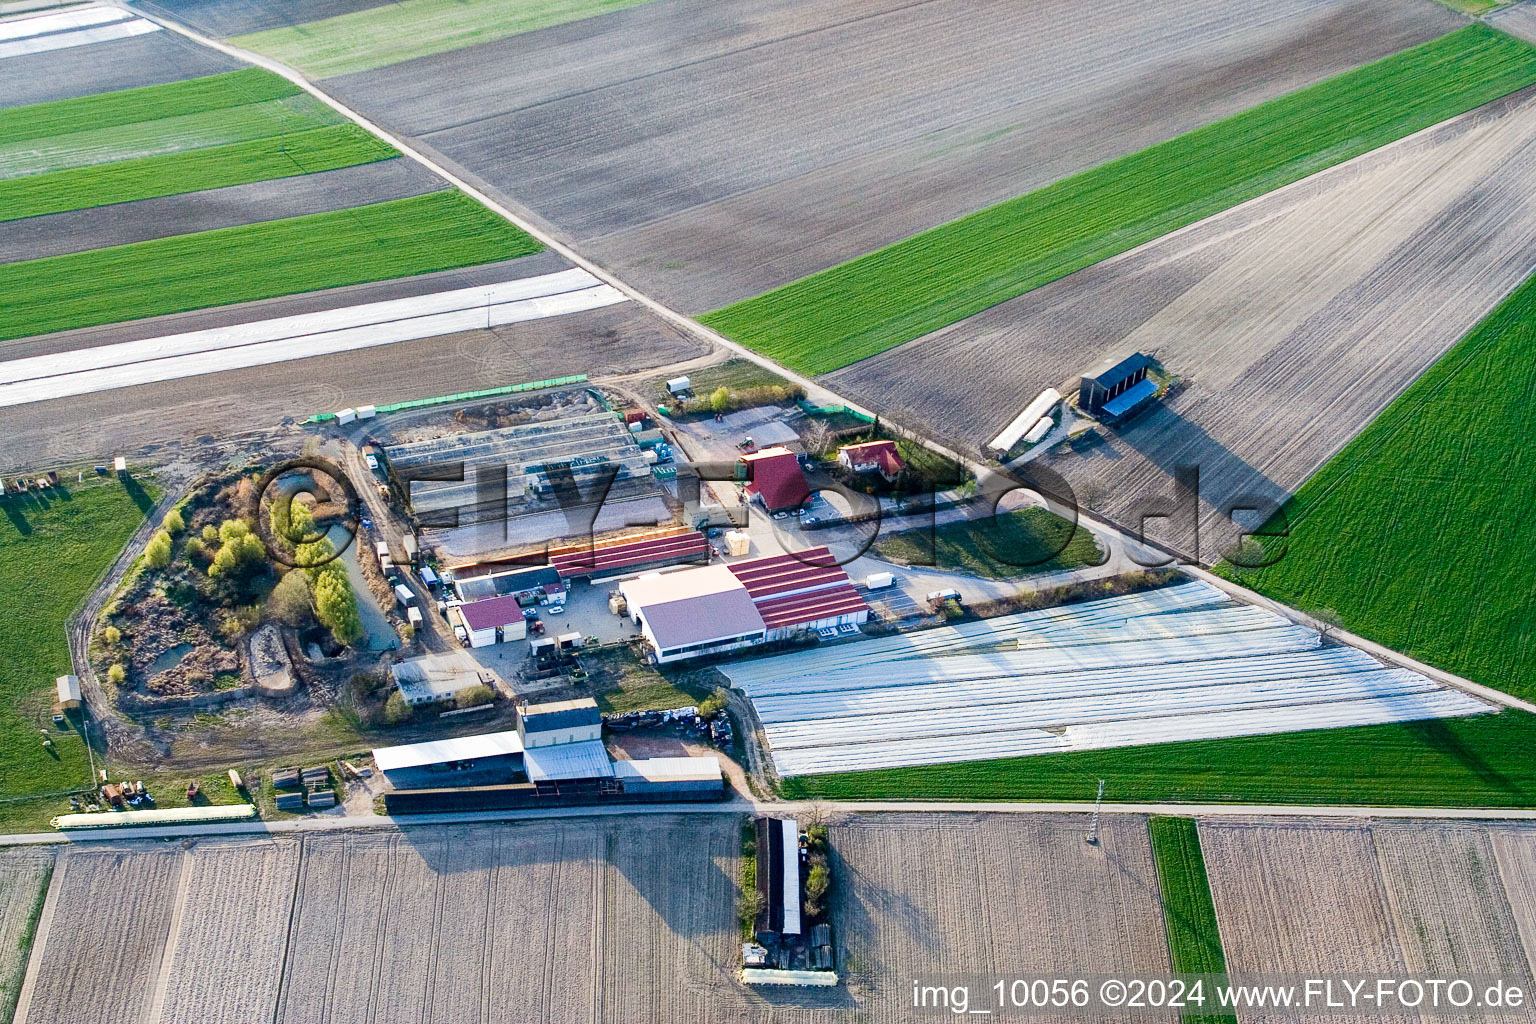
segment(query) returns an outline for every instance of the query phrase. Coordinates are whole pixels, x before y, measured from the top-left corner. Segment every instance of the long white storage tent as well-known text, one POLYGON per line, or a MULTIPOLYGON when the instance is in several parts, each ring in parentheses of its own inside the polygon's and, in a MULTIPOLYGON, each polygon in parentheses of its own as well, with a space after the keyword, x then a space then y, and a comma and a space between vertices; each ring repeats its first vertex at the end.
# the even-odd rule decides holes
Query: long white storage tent
POLYGON ((1193 584, 743 663, 725 671, 752 698, 779 773, 786 776, 929 764, 1465 715, 1492 710, 1484 703, 1406 669, 1391 668, 1352 646, 1324 646, 1320 634, 1263 609, 1234 604, 1215 587, 1193 584))
POLYGON ((1012 449, 1043 418, 1047 417, 1062 399, 1061 395, 1055 388, 1047 388, 1037 396, 1034 400, 989 443, 988 448, 994 451, 1005 453, 1012 449))

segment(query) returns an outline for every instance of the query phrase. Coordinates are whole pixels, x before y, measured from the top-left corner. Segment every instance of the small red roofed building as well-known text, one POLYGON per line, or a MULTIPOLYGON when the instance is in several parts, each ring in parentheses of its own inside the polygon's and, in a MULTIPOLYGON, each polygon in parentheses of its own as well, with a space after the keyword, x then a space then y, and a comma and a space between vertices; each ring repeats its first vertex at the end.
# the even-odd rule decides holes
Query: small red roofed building
POLYGON ((745 490, 749 500, 756 500, 770 513, 799 509, 811 495, 797 456, 784 447, 774 446, 742 456, 738 464, 739 471, 744 470, 746 482, 745 490))
POLYGON ((905 468, 905 464, 898 454, 895 442, 890 440, 878 440, 842 446, 837 457, 839 465, 852 472, 860 474, 877 473, 887 481, 893 481, 905 468))

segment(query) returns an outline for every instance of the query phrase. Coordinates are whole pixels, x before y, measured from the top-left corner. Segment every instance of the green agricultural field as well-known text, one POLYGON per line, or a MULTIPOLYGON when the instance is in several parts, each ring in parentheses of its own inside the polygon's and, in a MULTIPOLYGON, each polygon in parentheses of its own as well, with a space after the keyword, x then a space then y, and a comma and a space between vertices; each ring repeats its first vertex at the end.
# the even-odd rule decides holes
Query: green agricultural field
POLYGON ((1283 510, 1290 538, 1269 552, 1277 563, 1262 569, 1219 568, 1225 575, 1298 608, 1335 610, 1346 628, 1443 669, 1528 699, 1536 699, 1536 615, 1531 608, 1536 582, 1536 454, 1529 441, 1536 420, 1536 376, 1530 355, 1536 350, 1536 280, 1527 281, 1379 415, 1375 421, 1299 490, 1283 510))
POLYGON ((1107 780, 1106 800, 1124 802, 1327 804, 1390 806, 1536 807, 1536 716, 1515 710, 1464 718, 1192 742, 849 773, 803 776, 784 780, 783 793, 789 798, 1047 801, 1092 801, 1100 778, 1107 780))
POLYGON ((901 344, 1152 239, 1535 83, 1536 49, 1482 25, 1474 25, 955 221, 701 318, 728 336, 806 374, 828 372, 901 344))
MULTIPOLYGON (((1226 966, 1216 915, 1200 844, 1197 823, 1191 818, 1155 816, 1149 820, 1149 829, 1158 877, 1174 974, 1225 974, 1226 966)), ((1184 1024, 1214 1024, 1235 1019, 1230 1015, 1207 1014, 1186 1011, 1183 1015, 1184 1024)))
POLYGON ((906 564, 933 565, 937 568, 997 579, 1064 570, 1100 564, 1103 558, 1091 533, 1041 508, 1033 507, 1004 512, 981 520, 967 520, 942 524, 931 529, 906 530, 882 536, 871 550, 876 557, 906 564))
POLYGON ((300 95, 302 91, 286 79, 255 67, 165 84, 102 93, 34 105, 0 109, 0 145, 78 132, 86 128, 102 129, 272 101, 300 95))
POLYGON ((403 0, 395 3, 312 22, 233 37, 230 43, 272 57, 317 79, 364 71, 620 10, 649 0, 403 0))
POLYGON ((86 128, 54 136, 36 137, 0 145, 0 179, 39 174, 230 144, 235 142, 302 132, 343 122, 342 117, 310 95, 295 96, 102 128, 86 128))
POLYGON ((33 823, 32 812, 57 814, 64 805, 59 797, 32 804, 12 802, 16 796, 58 791, 90 785, 89 763, 83 740, 72 715, 68 728, 53 725, 54 680, 71 669, 65 630, 68 618, 114 561, 157 496, 151 487, 91 476, 81 485, 68 480, 48 497, 8 495, 0 500, 0 590, 14 598, 11 614, 0 616, 0 823, 16 820, 33 823), (42 744, 44 733, 52 740, 52 750, 42 744))
POLYGON ((212 147, 16 178, 0 178, 0 221, 229 186, 258 181, 296 176, 397 157, 398 152, 357 125, 344 124, 212 147))
POLYGON ((19 337, 511 259, 539 251, 539 243, 461 192, 445 190, 422 196, 320 214, 240 226, 46 258, 0 265, 0 293, 9 297, 0 311, 0 339, 19 337))

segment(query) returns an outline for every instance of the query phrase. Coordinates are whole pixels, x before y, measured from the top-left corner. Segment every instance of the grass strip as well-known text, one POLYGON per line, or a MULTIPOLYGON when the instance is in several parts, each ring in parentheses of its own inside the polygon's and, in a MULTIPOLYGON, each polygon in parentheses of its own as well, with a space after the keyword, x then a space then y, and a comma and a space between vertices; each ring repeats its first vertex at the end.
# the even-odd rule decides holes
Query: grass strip
POLYGON ((1333 611, 1348 629, 1448 671, 1525 698, 1536 699, 1536 617, 1531 610, 1532 581, 1536 575, 1536 453, 1528 441, 1536 415, 1536 376, 1530 357, 1536 349, 1536 279, 1530 278, 1391 404, 1371 424, 1300 488, 1279 514, 1288 526, 1288 538, 1269 542, 1267 555, 1275 564, 1254 570, 1222 565, 1216 571, 1298 608, 1333 611))
POLYGON ((1068 274, 1536 82, 1536 48, 1482 25, 1471 26, 931 230, 700 318, 721 333, 808 375, 829 372, 946 326, 1068 274))
MULTIPOLYGON (((1191 817, 1154 816, 1148 821, 1152 850, 1158 876, 1173 970, 1174 974, 1219 975, 1226 973, 1226 963, 1196 823, 1191 817)), ((1231 1015, 1186 1010, 1181 1013, 1184 1024, 1220 1024, 1236 1019, 1231 1015)), ((1201 993, 1206 1000, 1215 1000, 1215 992, 1208 991, 1201 993)))
POLYGON ((877 557, 911 565, 933 564, 939 568, 987 578, 1002 579, 1100 564, 1102 557, 1091 533, 1042 508, 1030 507, 1003 512, 983 519, 954 521, 933 527, 887 534, 875 543, 872 553, 877 557))
POLYGON ((1516 710, 1465 718, 1212 740, 857 772, 794 777, 783 781, 783 794, 792 798, 1000 801, 1092 801, 1098 778, 1107 779, 1106 800, 1129 802, 1230 803, 1387 806, 1536 807, 1536 716, 1516 710))
POLYGON ((328 77, 364 71, 408 60, 483 43, 636 6, 650 0, 403 0, 393 3, 298 25, 257 32, 231 38, 233 44, 274 58, 313 77, 328 77))
POLYGON ((262 69, 249 68, 177 82, 116 91, 0 110, 0 144, 155 120, 269 101, 297 95, 302 91, 288 80, 262 69))
POLYGON ((0 293, 9 297, 0 311, 0 340, 430 272, 509 259, 540 251, 541 244, 456 189, 426 195, 337 211, 221 229, 27 261, 0 265, 0 293))
POLYGON ((0 178, 0 221, 9 220, 307 174, 378 161, 400 155, 396 150, 355 124, 345 124, 213 147, 16 178, 0 178))
MULTIPOLYGON (((70 616, 112 564, 158 495, 135 481, 93 477, 81 485, 65 479, 63 486, 44 493, 10 494, 0 500, 0 589, 12 595, 25 595, 24 607, 0 617, 0 758, 0 796, 59 791, 90 784, 89 762, 82 737, 74 723, 62 730, 51 722, 56 677, 71 671, 65 627, 70 616), (53 742, 50 748, 42 744, 44 734, 53 742)), ((53 798, 49 804, 57 814, 63 798, 53 798)), ((0 804, 0 821, 12 809, 0 804)))

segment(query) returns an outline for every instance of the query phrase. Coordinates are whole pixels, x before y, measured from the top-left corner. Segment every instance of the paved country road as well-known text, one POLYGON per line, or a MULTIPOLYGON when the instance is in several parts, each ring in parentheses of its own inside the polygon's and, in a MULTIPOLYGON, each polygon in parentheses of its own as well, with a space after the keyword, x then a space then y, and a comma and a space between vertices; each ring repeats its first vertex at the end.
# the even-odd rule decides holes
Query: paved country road
MULTIPOLYGON (((1083 814, 1085 831, 1095 806, 1092 802, 1044 802, 756 801, 737 798, 715 803, 671 803, 570 807, 512 811, 450 812, 393 817, 371 816, 325 817, 156 828, 114 828, 69 833, 51 832, 0 836, 0 847, 130 840, 169 840, 215 836, 260 836, 359 829, 401 830, 415 827, 581 817, 610 817, 630 815, 676 815, 765 814, 796 817, 814 807, 824 814, 889 812, 894 813, 1083 814)), ((1236 817, 1440 819, 1490 821, 1536 821, 1536 809, 1298 805, 1140 803, 1105 803, 1100 810, 1105 814, 1164 814, 1213 817, 1236 817)))

